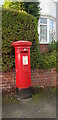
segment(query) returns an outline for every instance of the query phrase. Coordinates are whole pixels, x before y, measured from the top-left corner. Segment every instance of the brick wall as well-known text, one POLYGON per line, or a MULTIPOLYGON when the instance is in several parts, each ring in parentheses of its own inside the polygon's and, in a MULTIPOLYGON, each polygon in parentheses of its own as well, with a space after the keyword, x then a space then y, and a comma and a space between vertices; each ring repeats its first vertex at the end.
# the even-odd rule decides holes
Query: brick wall
POLYGON ((32 73, 32 77, 31 75, 32 79, 32 86, 37 86, 38 85, 42 87, 48 87, 52 86, 50 87, 56 86, 56 76, 57 74, 55 69, 47 70, 42 70, 36 69, 38 70, 33 70, 32 73))
MULTIPOLYGON (((35 69, 31 71, 31 75, 32 83, 31 81, 32 86, 39 86, 44 87, 48 87, 53 86, 51 87, 56 86, 56 76, 57 74, 55 69, 47 70, 43 70, 35 69)), ((2 72, 4 73, 0 73, 0 80, 2 77, 2 90, 4 91, 8 90, 6 91, 11 91, 11 90, 16 88, 16 77, 15 72, 2 72)), ((0 81, 0 85, 1 87, 1 83, 0 81)), ((58 82, 57 85, 58 87, 58 82)))
POLYGON ((48 52, 48 44, 40 44, 39 48, 40 46, 40 52, 43 53, 48 52))

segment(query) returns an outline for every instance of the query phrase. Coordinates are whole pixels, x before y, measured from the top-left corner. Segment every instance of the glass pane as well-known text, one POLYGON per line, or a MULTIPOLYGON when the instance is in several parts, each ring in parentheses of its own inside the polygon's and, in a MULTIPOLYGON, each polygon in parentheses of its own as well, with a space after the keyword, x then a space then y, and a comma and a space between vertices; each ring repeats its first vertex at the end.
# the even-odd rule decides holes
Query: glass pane
POLYGON ((47 25, 40 25, 40 42, 47 42, 47 25))
POLYGON ((40 18, 40 23, 47 24, 47 18, 40 18))
POLYGON ((49 42, 51 43, 53 39, 53 21, 51 20, 49 20, 49 42))
POLYGON ((53 20, 49 20, 49 26, 52 27, 53 25, 53 20))

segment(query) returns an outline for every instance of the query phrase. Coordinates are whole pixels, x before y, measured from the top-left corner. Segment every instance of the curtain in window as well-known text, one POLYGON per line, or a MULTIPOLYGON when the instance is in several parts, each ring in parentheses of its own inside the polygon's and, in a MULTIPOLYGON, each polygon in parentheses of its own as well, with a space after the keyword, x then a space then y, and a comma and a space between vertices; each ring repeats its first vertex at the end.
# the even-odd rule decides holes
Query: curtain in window
POLYGON ((47 42, 47 25, 40 25, 40 42, 47 42))
POLYGON ((53 20, 50 19, 49 22, 49 42, 50 44, 53 40, 53 20))

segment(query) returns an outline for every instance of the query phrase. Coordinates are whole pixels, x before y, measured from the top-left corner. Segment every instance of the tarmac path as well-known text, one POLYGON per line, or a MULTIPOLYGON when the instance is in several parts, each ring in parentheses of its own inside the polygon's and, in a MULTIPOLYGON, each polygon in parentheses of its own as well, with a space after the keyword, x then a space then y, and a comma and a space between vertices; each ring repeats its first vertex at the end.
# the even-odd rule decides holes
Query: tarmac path
POLYGON ((47 91, 43 94, 40 93, 39 95, 39 93, 32 96, 33 97, 28 99, 22 100, 18 100, 20 101, 16 100, 16 102, 13 102, 13 100, 9 102, 10 101, 6 102, 5 103, 5 98, 3 98, 4 100, 4 102, 2 106, 2 114, 3 118, 56 118, 56 93, 51 91, 47 91))

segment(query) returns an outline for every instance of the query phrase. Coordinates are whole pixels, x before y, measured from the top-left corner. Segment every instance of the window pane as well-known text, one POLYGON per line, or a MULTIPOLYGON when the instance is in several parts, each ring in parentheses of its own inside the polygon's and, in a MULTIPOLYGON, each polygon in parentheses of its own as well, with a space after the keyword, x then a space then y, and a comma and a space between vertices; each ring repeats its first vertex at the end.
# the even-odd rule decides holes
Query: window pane
POLYGON ((53 21, 51 20, 49 20, 49 42, 51 43, 53 39, 53 21))
POLYGON ((40 23, 48 24, 47 23, 47 18, 40 18, 40 23))
POLYGON ((40 42, 47 42, 47 25, 40 25, 40 42))

